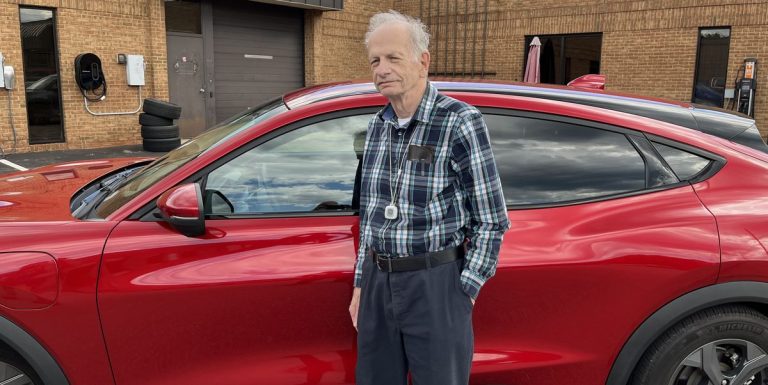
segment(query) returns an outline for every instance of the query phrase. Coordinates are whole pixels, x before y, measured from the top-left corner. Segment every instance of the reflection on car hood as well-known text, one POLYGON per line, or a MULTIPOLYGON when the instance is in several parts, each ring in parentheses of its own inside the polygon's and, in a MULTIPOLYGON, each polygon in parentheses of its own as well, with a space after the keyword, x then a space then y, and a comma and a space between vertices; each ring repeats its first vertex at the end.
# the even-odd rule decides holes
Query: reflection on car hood
POLYGON ((74 220, 71 214, 69 205, 72 195, 89 182, 103 175, 132 164, 146 161, 152 158, 118 158, 70 162, 46 166, 26 171, 0 175, 0 221, 49 221, 74 220))

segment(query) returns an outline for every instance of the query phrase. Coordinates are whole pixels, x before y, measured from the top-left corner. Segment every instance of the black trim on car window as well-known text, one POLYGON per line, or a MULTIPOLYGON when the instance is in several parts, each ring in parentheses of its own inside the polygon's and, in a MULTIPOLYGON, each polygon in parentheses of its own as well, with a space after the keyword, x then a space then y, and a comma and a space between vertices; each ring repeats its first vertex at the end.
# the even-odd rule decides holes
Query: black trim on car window
POLYGON ((560 122, 600 129, 619 133, 631 136, 643 136, 643 134, 635 130, 603 123, 595 121, 587 120, 560 115, 511 109, 490 107, 486 108, 482 107, 478 107, 482 114, 488 114, 529 118, 560 122))
POLYGON ((679 183, 679 179, 670 167, 655 149, 650 141, 646 137, 628 136, 629 140, 635 147, 641 155, 646 163, 646 188, 649 189, 679 183))
MULTIPOLYGON (((329 120, 351 116, 368 114, 372 116, 382 108, 380 107, 367 107, 365 108, 349 109, 340 111, 336 111, 321 115, 312 117, 280 127, 241 146, 237 149, 212 162, 205 167, 186 178, 178 184, 191 183, 196 181, 201 183, 202 188, 205 184, 205 179, 209 173, 237 157, 270 140, 299 128, 329 120)), ((345 210, 343 211, 305 212, 285 213, 245 214, 221 215, 215 215, 216 218, 235 218, 239 219, 262 218, 285 218, 331 216, 350 216, 358 214, 358 210, 345 210)), ((152 212, 156 210, 156 198, 132 214, 129 219, 139 219, 145 221, 157 221, 152 212)))
MULTIPOLYGON (((540 119, 577 125, 625 134, 645 163, 646 171, 646 188, 622 193, 577 200, 538 204, 507 205, 507 210, 518 210, 550 208, 592 203, 629 197, 676 188, 705 180, 718 172, 726 164, 726 159, 720 155, 662 137, 623 127, 615 126, 599 122, 558 115, 510 109, 478 107, 483 114, 540 119), (713 160, 702 172, 687 180, 669 184, 654 186, 647 183, 652 172, 666 173, 671 172, 671 168, 650 144, 650 149, 644 144, 648 140, 654 141, 692 153, 713 160), (653 168, 650 176, 647 168, 653 168)), ((208 173, 244 153, 276 137, 299 128, 328 120, 350 116, 376 113, 382 107, 367 107, 337 111, 305 119, 282 127, 249 142, 216 160, 183 180, 180 184, 198 182, 205 185, 205 177, 208 173)), ((215 215, 215 218, 249 219, 264 218, 329 217, 358 215, 358 210, 282 213, 215 215)), ((157 211, 155 199, 134 212, 128 219, 147 221, 161 221, 155 214, 157 211)))
MULTIPOLYGON (((727 162, 726 158, 717 154, 686 144, 663 137, 646 133, 646 137, 651 141, 659 143, 703 157, 711 160, 710 164, 697 174, 692 177, 685 180, 687 182, 691 184, 698 183, 710 178, 723 168, 727 162)), ((659 155, 659 156, 666 165, 666 161, 659 155)))
MULTIPOLYGON (((540 119, 577 125, 624 134, 629 140, 648 167, 648 157, 654 158, 659 171, 664 172, 670 171, 669 167, 657 153, 647 153, 637 148, 635 143, 641 143, 647 139, 644 133, 632 129, 605 124, 600 122, 544 113, 500 108, 483 108, 478 108, 483 114, 540 119)), ((586 204, 630 197, 662 191, 689 185, 689 181, 677 181, 679 182, 638 190, 634 190, 616 194, 605 195, 583 199, 536 204, 507 205, 507 210, 520 210, 554 208, 582 204, 586 204)), ((683 145, 686 149, 691 147, 690 152, 715 160, 705 173, 697 175, 696 181, 704 180, 718 171, 726 160, 718 155, 691 146, 683 145), (714 168, 713 165, 720 165, 714 168)), ((680 143, 664 139, 666 142, 658 141, 662 143, 671 142, 673 147, 682 147, 680 143)))

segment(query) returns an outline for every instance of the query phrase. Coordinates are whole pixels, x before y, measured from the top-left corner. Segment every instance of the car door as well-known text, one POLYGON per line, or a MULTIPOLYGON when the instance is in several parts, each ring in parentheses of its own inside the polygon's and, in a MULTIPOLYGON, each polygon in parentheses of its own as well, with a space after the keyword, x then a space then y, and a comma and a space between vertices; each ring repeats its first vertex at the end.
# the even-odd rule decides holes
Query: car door
POLYGON ((355 335, 348 313, 358 232, 357 199, 353 192, 370 111, 350 111, 319 117, 282 128, 210 165, 199 179, 205 195, 206 234, 195 238, 185 237, 160 220, 121 221, 106 242, 99 281, 98 300, 108 350, 117 385, 140 384, 354 384, 355 335))
MULTIPOLYGON (((486 109, 484 113, 509 210, 511 229, 505 234, 496 275, 485 285, 478 298, 473 319, 476 339, 472 383, 565 383, 583 385, 603 385, 615 356, 638 325, 662 305, 695 288, 714 283, 719 265, 718 235, 714 218, 702 204, 687 181, 694 175, 677 176, 641 132, 589 121, 545 114, 486 109)), ((699 171, 706 170, 708 161, 699 164, 699 171)))

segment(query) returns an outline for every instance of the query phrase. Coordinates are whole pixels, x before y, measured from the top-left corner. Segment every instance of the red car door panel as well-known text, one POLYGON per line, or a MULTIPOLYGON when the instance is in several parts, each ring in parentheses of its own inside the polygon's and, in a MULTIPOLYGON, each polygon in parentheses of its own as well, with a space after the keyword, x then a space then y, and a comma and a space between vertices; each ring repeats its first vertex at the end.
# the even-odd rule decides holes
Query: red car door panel
POLYGON ((510 211, 511 228, 505 235, 497 273, 482 290, 475 308, 474 323, 476 341, 472 383, 557 383, 568 377, 568 384, 589 385, 604 384, 613 358, 627 338, 627 330, 634 330, 647 316, 666 303, 690 290, 714 283, 719 263, 718 239, 714 218, 697 199, 690 185, 665 191, 625 198, 563 207, 510 211), (554 366, 559 367, 557 378, 550 377, 554 366))
POLYGON ((353 384, 354 332, 347 311, 351 292, 352 268, 355 256, 354 237, 358 227, 356 215, 335 217, 216 220, 207 220, 207 234, 199 239, 186 237, 169 228, 164 222, 121 222, 111 235, 105 249, 99 285, 99 301, 108 349, 118 385, 139 384, 296 384, 305 382, 317 384, 353 384))

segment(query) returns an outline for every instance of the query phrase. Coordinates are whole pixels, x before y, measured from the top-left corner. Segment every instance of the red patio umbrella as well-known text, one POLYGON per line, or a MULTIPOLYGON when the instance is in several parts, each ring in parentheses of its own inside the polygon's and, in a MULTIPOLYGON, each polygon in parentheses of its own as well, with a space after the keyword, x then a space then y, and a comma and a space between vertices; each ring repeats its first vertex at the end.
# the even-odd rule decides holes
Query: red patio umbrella
POLYGON ((524 82, 533 83, 540 83, 540 51, 541 43, 538 37, 534 37, 531 42, 529 46, 529 52, 525 70, 524 82))

